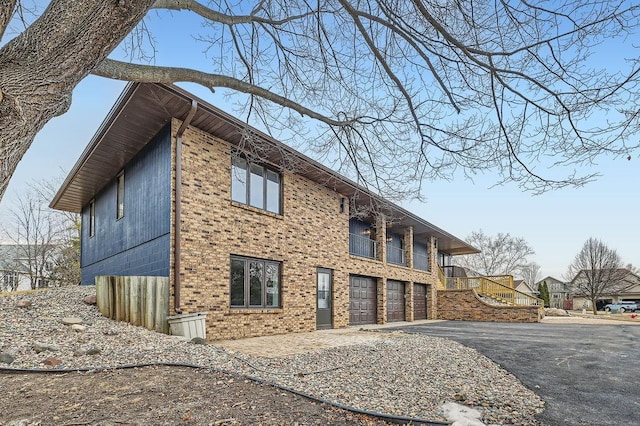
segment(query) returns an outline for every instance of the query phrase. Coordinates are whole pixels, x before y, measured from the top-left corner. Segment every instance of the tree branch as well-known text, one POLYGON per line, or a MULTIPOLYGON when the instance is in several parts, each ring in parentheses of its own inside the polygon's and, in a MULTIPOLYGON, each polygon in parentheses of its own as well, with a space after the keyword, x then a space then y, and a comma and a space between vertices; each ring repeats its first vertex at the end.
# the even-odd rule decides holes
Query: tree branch
POLYGON ((319 13, 319 10, 312 10, 307 13, 288 16, 282 19, 276 20, 269 19, 255 15, 260 9, 254 10, 251 15, 229 15, 221 13, 205 6, 194 0, 157 0, 152 8, 157 9, 164 9, 181 11, 182 10, 188 10, 208 20, 228 25, 259 23, 275 26, 278 26, 319 13))
POLYGON ((191 82, 199 84, 212 90, 219 87, 227 88, 244 93, 261 97, 281 106, 294 110, 301 114, 325 123, 331 126, 342 127, 354 126, 360 119, 356 118, 342 121, 333 119, 306 107, 285 97, 260 87, 229 76, 208 73, 186 68, 156 66, 133 64, 110 59, 106 59, 92 70, 92 74, 113 79, 151 83, 159 83, 172 84, 178 82, 191 82))
MULTIPOLYGON (((16 0, 4 0, 3 4, 0 7, 0 40, 1 40, 12 17, 14 13, 16 5, 16 0)), ((1 91, 0 93, 0 100, 1 98, 1 91)))

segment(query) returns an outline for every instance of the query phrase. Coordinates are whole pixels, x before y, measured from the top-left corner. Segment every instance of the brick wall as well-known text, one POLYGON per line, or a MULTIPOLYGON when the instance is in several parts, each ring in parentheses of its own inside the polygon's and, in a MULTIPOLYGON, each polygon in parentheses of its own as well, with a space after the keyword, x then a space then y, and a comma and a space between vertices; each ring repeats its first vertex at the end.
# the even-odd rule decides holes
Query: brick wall
MULTIPOLYGON (((349 326, 349 275, 361 275, 378 279, 379 304, 378 323, 386 323, 386 278, 404 282, 406 296, 410 301, 413 283, 429 284, 428 318, 435 318, 436 273, 420 271, 375 260, 349 255, 349 213, 340 211, 342 195, 296 174, 283 172, 283 215, 278 215, 231 201, 231 146, 227 143, 190 126, 183 135, 182 158, 181 274, 181 307, 185 313, 208 311, 207 336, 214 340, 316 330, 316 272, 319 267, 333 270, 333 328, 349 326), (282 262, 281 298, 282 307, 278 309, 233 309, 229 307, 230 254, 282 262)), ((173 120, 173 135, 180 122, 173 120)), ((407 309, 408 320, 412 318, 411 309, 407 309)))
POLYGON ((476 293, 472 290, 441 290, 437 292, 438 318, 446 320, 483 321, 508 322, 517 322, 526 323, 539 322, 541 318, 541 308, 534 306, 520 307, 522 306, 496 306, 488 304, 477 297, 476 293))

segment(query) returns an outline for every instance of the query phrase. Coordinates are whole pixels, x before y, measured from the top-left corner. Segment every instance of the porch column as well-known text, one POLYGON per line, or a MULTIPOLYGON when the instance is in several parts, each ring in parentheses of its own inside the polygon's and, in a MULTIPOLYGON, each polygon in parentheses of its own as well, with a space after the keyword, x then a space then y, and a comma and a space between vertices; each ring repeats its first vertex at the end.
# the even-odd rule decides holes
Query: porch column
POLYGON ((387 277, 382 277, 377 279, 377 324, 387 324, 387 277))
POLYGON ((405 227, 404 232, 405 251, 406 259, 406 266, 410 268, 414 268, 413 247, 413 236, 414 227, 410 226, 406 228, 405 227))

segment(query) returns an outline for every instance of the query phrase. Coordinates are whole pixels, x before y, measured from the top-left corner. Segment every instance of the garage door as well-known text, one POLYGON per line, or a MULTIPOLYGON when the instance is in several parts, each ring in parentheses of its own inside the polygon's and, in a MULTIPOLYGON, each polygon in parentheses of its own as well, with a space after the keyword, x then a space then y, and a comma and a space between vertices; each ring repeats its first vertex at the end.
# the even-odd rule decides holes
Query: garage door
POLYGON ((414 312, 414 320, 422 320, 427 319, 427 314, 426 285, 420 284, 414 284, 413 308, 414 312))
POLYGON ((387 322, 401 321, 405 321, 405 309, 404 286, 402 282, 388 280, 387 283, 387 322))
POLYGON ((351 276, 350 279, 350 325, 376 324, 376 280, 371 278, 351 276))

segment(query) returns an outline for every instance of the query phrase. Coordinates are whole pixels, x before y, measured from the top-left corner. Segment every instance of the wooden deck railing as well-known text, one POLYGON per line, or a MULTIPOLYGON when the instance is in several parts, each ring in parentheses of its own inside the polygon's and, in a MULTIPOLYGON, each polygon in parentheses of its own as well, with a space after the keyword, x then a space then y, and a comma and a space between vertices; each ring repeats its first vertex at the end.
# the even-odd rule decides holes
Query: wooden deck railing
POLYGON ((438 289, 446 289, 446 277, 443 270, 440 266, 437 267, 438 273, 438 289))
POLYGON ((513 289, 513 278, 510 276, 503 275, 495 277, 488 276, 486 277, 452 277, 446 278, 445 290, 474 289, 478 293, 500 301, 509 305, 526 306, 542 306, 543 300, 536 297, 513 289))
POLYGON ((511 288, 514 288, 514 283, 513 276, 511 275, 494 275, 490 276, 486 276, 486 278, 511 288))

